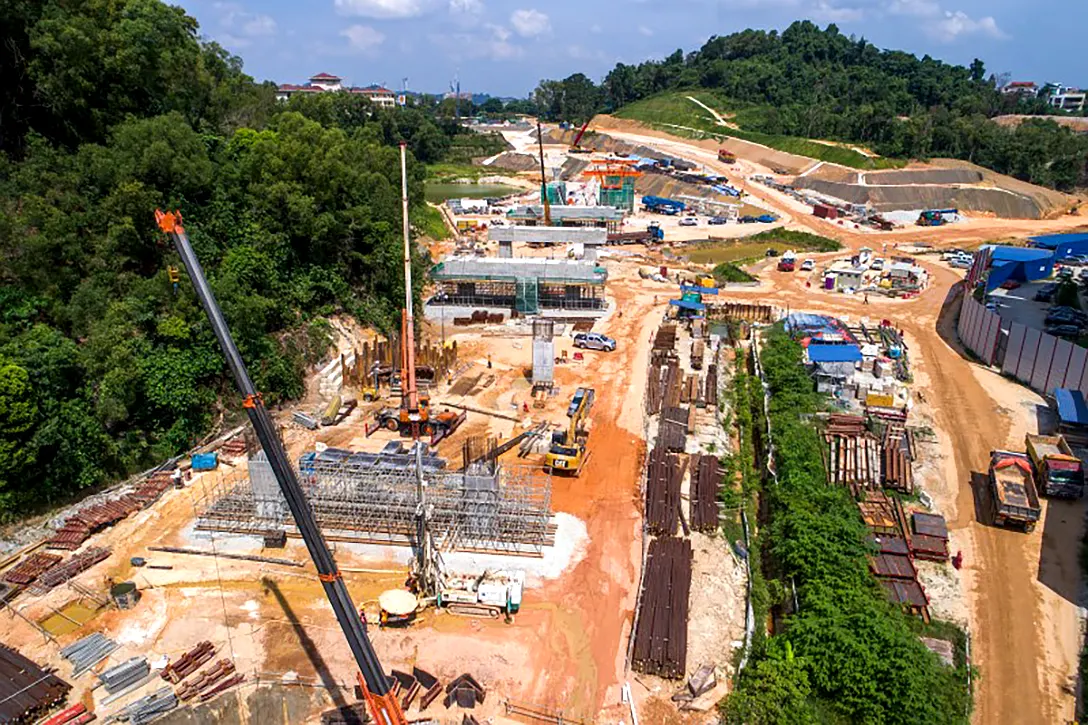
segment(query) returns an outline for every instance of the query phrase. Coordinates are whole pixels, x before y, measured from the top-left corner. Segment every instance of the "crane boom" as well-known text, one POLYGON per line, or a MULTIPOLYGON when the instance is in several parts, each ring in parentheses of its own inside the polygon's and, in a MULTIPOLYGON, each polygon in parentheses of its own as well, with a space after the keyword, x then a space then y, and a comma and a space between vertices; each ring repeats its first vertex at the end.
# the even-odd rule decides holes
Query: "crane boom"
POLYGON ((539 159, 541 178, 541 201, 543 206, 545 226, 550 226, 551 222, 550 204, 547 195, 547 183, 545 169, 542 129, 539 120, 537 123, 539 154, 539 159))
POLYGON ((225 320, 182 225, 181 213, 156 210, 156 218, 159 228, 170 237, 184 265, 225 356, 238 388, 245 399, 244 406, 316 569, 320 581, 358 666, 360 683, 373 717, 378 725, 406 725, 406 720, 374 649, 364 630, 356 609, 331 552, 318 526, 271 418, 251 380, 225 320))
POLYGON ((572 144, 571 148, 576 149, 580 148, 579 144, 589 125, 592 119, 586 121, 577 134, 572 144))

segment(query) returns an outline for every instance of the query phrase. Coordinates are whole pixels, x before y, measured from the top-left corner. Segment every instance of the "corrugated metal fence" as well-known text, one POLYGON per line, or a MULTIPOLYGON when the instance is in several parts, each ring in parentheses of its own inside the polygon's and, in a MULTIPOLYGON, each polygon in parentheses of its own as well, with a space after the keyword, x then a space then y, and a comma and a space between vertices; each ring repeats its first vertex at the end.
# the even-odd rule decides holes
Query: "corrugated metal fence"
POLYGON ((1051 395, 1056 388, 1078 389, 1088 397, 1088 349, 1020 323, 1011 323, 1006 334, 1002 332, 1000 316, 968 296, 963 303, 957 327, 961 342, 986 364, 1000 367, 1001 371, 1040 393, 1051 395))

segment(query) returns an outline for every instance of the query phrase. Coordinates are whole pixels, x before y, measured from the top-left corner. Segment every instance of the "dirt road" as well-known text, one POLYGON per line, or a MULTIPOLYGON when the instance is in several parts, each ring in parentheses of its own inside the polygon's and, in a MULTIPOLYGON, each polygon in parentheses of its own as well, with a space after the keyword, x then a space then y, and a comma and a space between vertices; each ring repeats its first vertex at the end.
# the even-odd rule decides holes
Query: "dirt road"
MULTIPOLYGON (((969 361, 960 349, 955 331, 961 275, 941 265, 922 261, 931 274, 931 286, 915 300, 888 300, 872 296, 869 306, 852 296, 815 294, 792 274, 765 271, 759 290, 729 293, 730 297, 762 300, 790 308, 891 320, 909 337, 914 370, 934 415, 938 435, 947 451, 943 480, 933 481, 929 488, 940 509, 947 514, 956 546, 965 553, 964 578, 975 662, 982 673, 976 684, 976 723, 1059 723, 1073 720, 1075 700, 1068 682, 1075 676, 1081 641, 1081 621, 1078 604, 1082 583, 1076 554, 1083 531, 1084 503, 1044 502, 1043 525, 1031 535, 989 526, 984 496, 976 496, 992 448, 1023 448, 1023 433, 1037 431, 1036 411, 1046 403, 1034 393, 969 361)), ((922 239, 940 247, 1074 229, 1088 221, 1079 215, 1044 221, 976 219, 972 223, 925 230, 913 229, 880 235, 853 231, 800 212, 795 202, 767 188, 749 183, 745 189, 791 217, 790 225, 836 238, 851 248, 922 239)), ((608 130, 614 136, 697 159, 722 172, 712 142, 687 142, 654 131, 608 130)), ((757 163, 740 162, 744 176, 760 171, 757 163)))

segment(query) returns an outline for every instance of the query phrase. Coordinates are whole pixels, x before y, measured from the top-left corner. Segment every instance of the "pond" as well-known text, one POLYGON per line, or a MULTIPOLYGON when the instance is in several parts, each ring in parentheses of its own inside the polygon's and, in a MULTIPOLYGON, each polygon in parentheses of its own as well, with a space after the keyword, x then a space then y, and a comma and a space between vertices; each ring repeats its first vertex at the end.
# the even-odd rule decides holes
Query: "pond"
POLYGON ((499 198, 521 190, 515 187, 501 184, 465 184, 434 182, 426 182, 425 187, 425 197, 428 202, 439 203, 452 198, 499 198))

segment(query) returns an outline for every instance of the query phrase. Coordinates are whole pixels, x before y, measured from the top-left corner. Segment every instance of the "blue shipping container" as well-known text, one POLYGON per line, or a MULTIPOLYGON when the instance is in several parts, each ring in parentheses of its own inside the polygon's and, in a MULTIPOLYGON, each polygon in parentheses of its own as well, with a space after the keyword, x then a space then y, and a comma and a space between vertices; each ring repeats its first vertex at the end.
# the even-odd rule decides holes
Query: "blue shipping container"
POLYGON ((218 455, 215 451, 210 453, 194 454, 191 459, 193 471, 205 471, 217 469, 218 464, 218 455))

